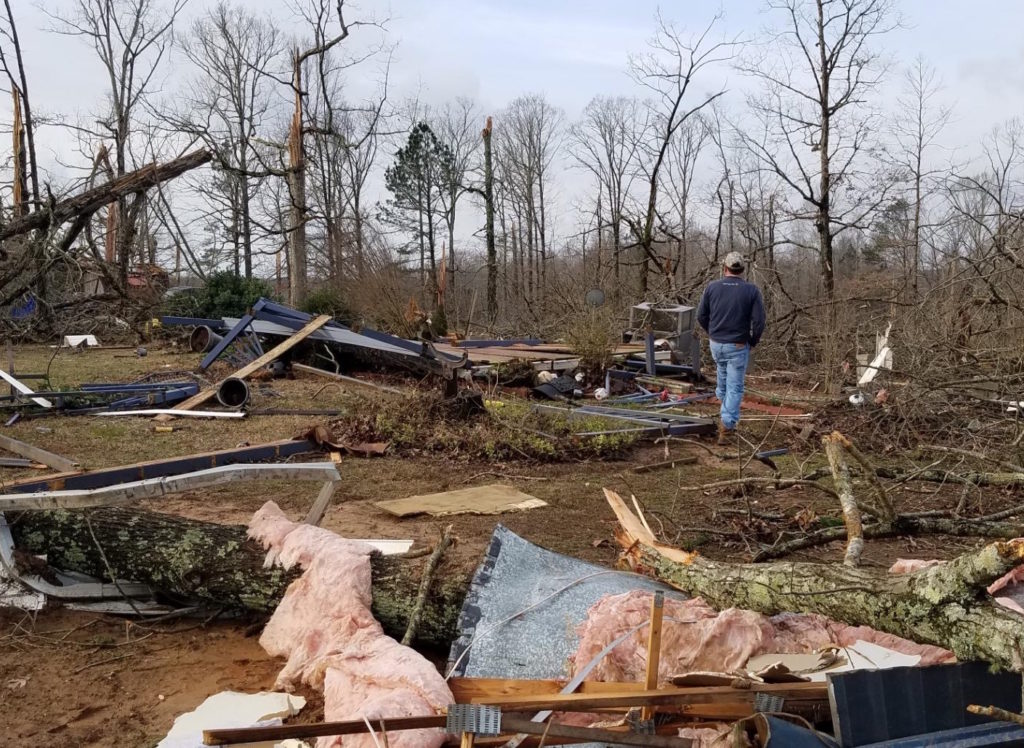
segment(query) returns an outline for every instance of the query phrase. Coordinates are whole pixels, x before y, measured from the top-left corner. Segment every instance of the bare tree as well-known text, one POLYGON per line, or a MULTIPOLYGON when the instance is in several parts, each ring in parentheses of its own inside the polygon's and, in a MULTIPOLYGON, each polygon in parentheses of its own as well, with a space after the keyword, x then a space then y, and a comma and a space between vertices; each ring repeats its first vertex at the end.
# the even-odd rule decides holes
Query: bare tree
MULTIPOLYGON (((610 228, 614 269, 613 297, 618 301, 621 290, 621 273, 622 231, 626 206, 637 173, 641 133, 645 126, 645 112, 637 100, 629 98, 597 96, 587 104, 580 121, 570 127, 571 152, 577 163, 592 174, 598 186, 597 228, 599 245, 605 230, 610 228), (602 207, 602 198, 607 201, 607 218, 602 207)), ((600 276, 601 256, 598 252, 598 275, 600 276)))
MULTIPOLYGON (((305 105, 306 92, 303 75, 304 68, 310 61, 316 65, 316 72, 321 82, 320 91, 330 91, 330 86, 323 83, 328 71, 328 53, 348 37, 351 27, 361 24, 346 22, 344 0, 335 0, 333 6, 330 0, 305 0, 300 10, 312 31, 312 45, 303 50, 296 46, 292 52, 292 75, 291 84, 294 104, 288 139, 288 180, 290 203, 288 225, 289 300, 294 305, 303 305, 307 291, 307 246, 306 227, 308 216, 306 190, 305 105)), ((321 128, 329 133, 334 131, 334 109, 327 95, 318 100, 324 105, 321 128)))
POLYGON ((488 325, 494 325, 498 311, 497 290, 498 268, 495 227, 495 200, 492 142, 493 122, 489 115, 481 135, 483 147, 483 196, 485 212, 485 231, 487 276, 486 307, 488 325))
POLYGON ((680 130, 672 141, 667 155, 666 170, 666 193, 672 209, 678 223, 674 238, 677 249, 676 254, 672 261, 672 271, 678 279, 687 279, 687 260, 690 253, 690 239, 693 229, 693 184, 697 169, 697 164, 710 133, 707 123, 701 116, 690 119, 680 130))
MULTIPOLYGON (((105 159, 108 152, 114 156, 110 166, 111 178, 121 177, 136 164, 131 152, 132 138, 142 122, 142 107, 158 69, 165 60, 172 41, 172 27, 186 0, 171 0, 165 5, 156 0, 75 0, 71 9, 63 15, 53 15, 56 31, 63 35, 80 37, 91 45, 104 68, 108 79, 107 110, 96 123, 98 128, 82 128, 84 133, 100 143, 98 160, 105 159), (114 146, 109 150, 104 143, 109 139, 114 146)), ((120 283, 123 287, 138 236, 139 221, 146 206, 143 195, 122 198, 108 208, 107 229, 107 263, 117 263, 120 283)))
POLYGON ((669 289, 675 287, 670 258, 660 256, 655 246, 658 235, 659 196, 664 168, 670 147, 679 130, 702 110, 724 94, 724 88, 710 94, 694 96, 691 92, 694 79, 708 68, 731 58, 739 40, 712 42, 711 36, 718 18, 713 19, 702 32, 687 39, 659 14, 657 18, 657 32, 649 43, 649 52, 630 58, 630 72, 635 81, 651 93, 648 135, 643 141, 643 172, 646 194, 638 212, 627 218, 641 253, 641 292, 646 294, 651 261, 666 278, 669 289))
POLYGON ((928 168, 926 161, 928 152, 949 120, 951 111, 948 107, 936 104, 935 100, 941 89, 935 70, 919 56, 905 73, 904 93, 899 101, 894 126, 894 133, 901 152, 899 156, 900 164, 907 172, 911 182, 912 196, 911 203, 913 211, 910 245, 907 249, 910 254, 910 287, 912 300, 918 297, 920 273, 922 222, 925 181, 939 173, 935 168, 928 168))
POLYGON ((507 192, 507 205, 513 210, 507 221, 511 224, 514 257, 518 260, 517 275, 521 297, 537 302, 543 295, 547 270, 549 235, 548 215, 552 175, 550 171, 561 134, 562 113, 538 94, 519 96, 509 104, 498 120, 498 157, 501 183, 507 192))
POLYGON ((379 152, 380 136, 380 117, 378 111, 361 110, 348 113, 342 131, 347 145, 343 154, 342 167, 347 178, 348 213, 352 223, 352 232, 356 257, 356 277, 361 278, 365 271, 367 244, 366 227, 370 216, 367 186, 379 152))
POLYGON ((15 115, 13 124, 14 156, 13 204, 15 218, 24 213, 29 198, 27 184, 31 183, 31 201, 36 210, 40 205, 39 178, 35 142, 35 125, 30 97, 27 73, 25 69, 22 49, 16 23, 9 0, 4 0, 6 24, 0 27, 0 67, 6 75, 10 84, 15 115))
POLYGON ((834 241, 843 231, 864 225, 864 221, 883 202, 885 194, 873 180, 871 156, 877 156, 877 126, 865 99, 880 81, 885 67, 870 43, 894 27, 893 0, 768 0, 768 8, 782 17, 781 25, 765 46, 770 49, 759 60, 744 62, 743 69, 762 81, 764 92, 751 98, 752 110, 771 135, 764 139, 746 134, 745 141, 766 167, 775 172, 811 210, 806 217, 813 223, 817 238, 820 274, 828 309, 828 320, 824 334, 826 385, 832 387, 839 356, 836 330, 834 241))
POLYGON ((266 72, 282 52, 278 31, 270 21, 250 14, 242 7, 236 7, 223 0, 194 22, 190 36, 183 41, 183 50, 197 71, 190 81, 185 107, 178 106, 167 116, 179 129, 203 139, 217 156, 219 172, 213 181, 214 190, 226 200, 226 226, 234 252, 234 271, 251 278, 253 271, 253 226, 252 203, 253 193, 266 173, 255 150, 265 118, 271 106, 270 79, 266 72))
POLYGON ((446 183, 441 195, 441 201, 447 233, 447 253, 449 277, 453 280, 450 287, 453 294, 455 289, 454 281, 458 268, 455 237, 457 209, 460 200, 469 191, 479 191, 478 187, 469 184, 469 177, 476 164, 476 159, 481 143, 477 135, 477 123, 481 116, 474 100, 461 97, 428 114, 428 120, 439 140, 447 146, 451 154, 450 166, 444 177, 446 183))

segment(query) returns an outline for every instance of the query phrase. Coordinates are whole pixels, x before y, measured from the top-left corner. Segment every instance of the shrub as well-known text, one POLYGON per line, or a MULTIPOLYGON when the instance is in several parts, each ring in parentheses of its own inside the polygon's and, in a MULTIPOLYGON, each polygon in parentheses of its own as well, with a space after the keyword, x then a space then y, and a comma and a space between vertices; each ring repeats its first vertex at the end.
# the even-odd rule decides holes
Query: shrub
POLYGON ((336 288, 324 287, 311 291, 308 295, 300 310, 312 315, 328 314, 343 324, 351 325, 355 318, 353 311, 340 290, 336 288))
POLYGON ((254 278, 247 279, 228 271, 222 271, 209 276, 205 286, 193 293, 181 293, 167 300, 163 306, 163 314, 217 319, 225 317, 241 317, 261 297, 274 298, 273 288, 265 280, 254 278))

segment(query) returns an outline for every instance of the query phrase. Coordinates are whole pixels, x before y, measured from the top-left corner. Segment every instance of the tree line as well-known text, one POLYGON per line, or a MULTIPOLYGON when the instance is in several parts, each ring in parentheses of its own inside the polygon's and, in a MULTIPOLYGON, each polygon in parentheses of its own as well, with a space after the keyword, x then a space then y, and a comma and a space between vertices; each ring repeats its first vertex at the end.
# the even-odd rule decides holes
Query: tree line
POLYGON ((153 189, 125 197, 90 218, 67 247, 50 235, 8 247, 0 266, 0 308, 19 301, 28 261, 50 263, 34 291, 46 303, 63 304, 77 267, 100 268, 109 289, 123 292, 130 267, 161 264, 179 278, 200 282, 216 270, 279 280, 282 297, 301 307, 312 293, 332 292, 357 317, 401 328, 411 301, 425 313, 442 314, 459 333, 555 333, 583 312, 586 289, 603 288, 615 313, 642 299, 694 302, 726 251, 741 250, 765 293, 772 331, 768 341, 781 355, 821 364, 827 385, 842 376, 841 366, 886 319, 901 318, 901 335, 942 342, 936 355, 954 362, 995 350, 1004 363, 1018 344, 1022 322, 1021 190, 1024 125, 1016 117, 994 126, 978 157, 962 164, 951 159, 943 136, 950 116, 936 71, 923 59, 895 62, 885 54, 885 38, 900 22, 894 0, 764 0, 771 29, 729 36, 722 18, 683 28, 658 15, 649 44, 628 58, 634 95, 596 95, 574 119, 542 93, 525 93, 493 112, 466 98, 438 105, 394 99, 389 87, 393 50, 385 21, 354 17, 342 0, 301 0, 299 35, 288 37, 274 20, 223 0, 182 22, 186 0, 74 0, 49 16, 56 44, 88 44, 104 69, 107 90, 92 119, 65 126, 77 142, 82 177, 56 185, 38 164, 39 138, 61 123, 37 121, 30 90, 33 53, 19 43, 16 15, 6 0, 0 58, 14 106, 10 126, 15 144, 0 197, 2 221, 47 208, 52 200, 202 145, 214 155, 211 165, 153 189), (902 91, 897 101, 882 97, 883 82, 902 91), (176 71, 172 86, 159 86, 171 64, 176 71), (733 90, 717 84, 728 74, 733 90))

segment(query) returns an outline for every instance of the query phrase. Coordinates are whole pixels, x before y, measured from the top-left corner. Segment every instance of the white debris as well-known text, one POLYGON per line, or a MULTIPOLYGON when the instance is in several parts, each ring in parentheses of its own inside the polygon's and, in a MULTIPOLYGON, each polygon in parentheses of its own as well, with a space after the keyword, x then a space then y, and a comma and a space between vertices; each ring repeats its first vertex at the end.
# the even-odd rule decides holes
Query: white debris
MULTIPOLYGON (((156 748, 200 748, 204 745, 202 733, 206 729, 280 725, 285 718, 296 715, 305 705, 305 699, 299 696, 278 692, 261 692, 253 694, 225 691, 210 696, 193 711, 178 716, 166 737, 158 744, 156 748)), ((272 748, 273 742, 247 744, 253 748, 272 748)))
POLYGON ((594 396, 598 401, 606 399, 609 395, 608 389, 603 387, 597 388, 594 392, 594 396))
POLYGON ((858 386, 863 386, 871 382, 881 369, 891 370, 893 363, 893 358, 892 351, 888 343, 888 338, 893 324, 890 322, 887 327, 885 333, 876 336, 876 354, 858 380, 858 386))
POLYGON ((94 335, 64 335, 62 342, 62 347, 80 347, 83 343, 87 347, 96 347, 100 345, 97 339, 94 335))
POLYGON ((11 607, 32 612, 40 610, 45 606, 45 595, 29 590, 18 581, 9 575, 5 565, 0 561, 0 608, 11 607))

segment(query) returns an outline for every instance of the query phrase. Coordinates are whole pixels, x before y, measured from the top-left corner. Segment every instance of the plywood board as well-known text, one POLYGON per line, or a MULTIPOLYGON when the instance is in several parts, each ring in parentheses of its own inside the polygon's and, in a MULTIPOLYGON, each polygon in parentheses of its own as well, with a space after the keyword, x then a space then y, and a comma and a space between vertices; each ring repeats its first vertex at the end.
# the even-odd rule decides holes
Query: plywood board
POLYGON ((524 493, 508 485, 494 484, 433 494, 408 497, 403 499, 375 502, 375 506, 399 517, 427 514, 437 517, 455 514, 498 514, 503 512, 529 509, 547 506, 546 502, 524 493))

